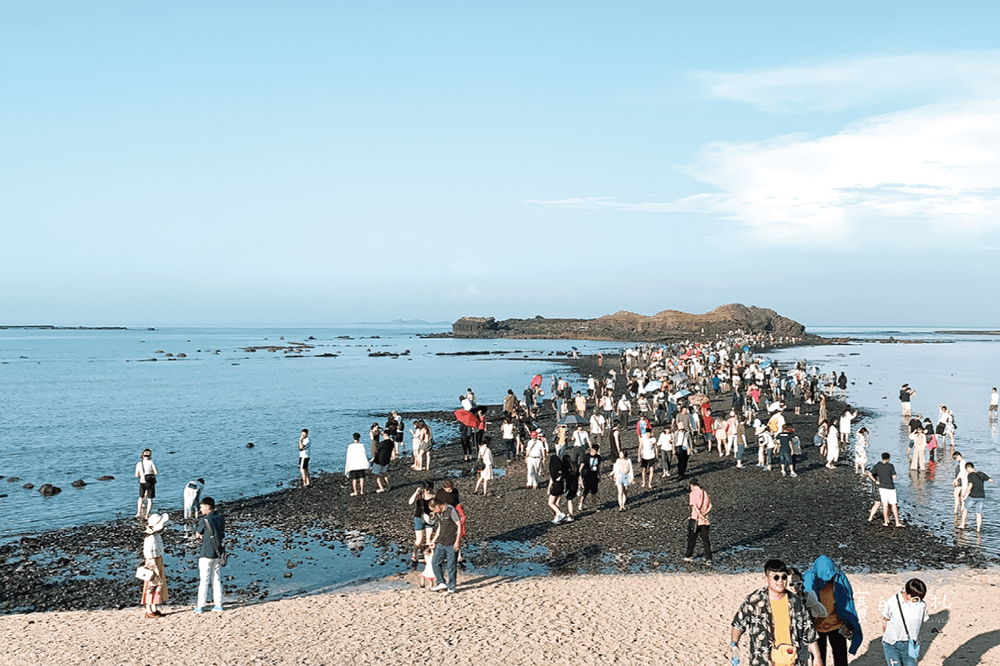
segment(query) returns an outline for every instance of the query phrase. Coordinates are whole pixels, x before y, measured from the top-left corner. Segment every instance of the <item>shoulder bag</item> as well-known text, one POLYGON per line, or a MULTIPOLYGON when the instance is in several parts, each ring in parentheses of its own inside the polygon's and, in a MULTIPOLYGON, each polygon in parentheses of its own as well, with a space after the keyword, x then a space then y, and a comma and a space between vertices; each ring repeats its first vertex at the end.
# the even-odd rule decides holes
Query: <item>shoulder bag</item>
POLYGON ((901 620, 908 639, 907 650, 909 656, 915 661, 919 658, 920 651, 921 647, 919 641, 910 636, 905 620, 905 617, 899 596, 897 593, 896 597, 901 616, 901 620))
POLYGON ((213 548, 220 562, 220 567, 225 567, 228 562, 228 553, 223 546, 218 540, 210 521, 206 515, 205 519, 206 525, 206 529, 213 544, 213 548))

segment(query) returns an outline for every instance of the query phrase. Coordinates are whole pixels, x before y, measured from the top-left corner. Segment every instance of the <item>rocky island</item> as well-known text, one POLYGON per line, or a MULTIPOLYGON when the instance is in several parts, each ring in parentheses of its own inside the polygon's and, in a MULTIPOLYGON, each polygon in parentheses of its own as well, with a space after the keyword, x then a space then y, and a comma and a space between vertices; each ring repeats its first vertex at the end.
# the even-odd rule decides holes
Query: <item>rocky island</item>
POLYGON ((665 310, 649 316, 623 311, 593 319, 551 319, 538 316, 531 319, 509 319, 498 321, 492 317, 463 317, 453 324, 452 337, 466 338, 580 339, 643 342, 659 342, 705 336, 724 335, 738 331, 749 334, 770 334, 778 338, 810 338, 802 324, 778 314, 774 310, 739 304, 728 304, 703 314, 691 314, 674 310, 665 310))

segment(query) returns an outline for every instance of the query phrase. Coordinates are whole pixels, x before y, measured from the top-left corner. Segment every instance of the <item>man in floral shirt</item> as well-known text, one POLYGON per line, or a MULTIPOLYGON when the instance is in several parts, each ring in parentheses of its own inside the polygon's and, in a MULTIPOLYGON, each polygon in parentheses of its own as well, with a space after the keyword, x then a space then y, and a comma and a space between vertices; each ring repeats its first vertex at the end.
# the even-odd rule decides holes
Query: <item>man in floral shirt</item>
POLYGON ((790 666, 799 663, 798 656, 808 651, 812 658, 810 663, 817 665, 821 664, 817 642, 818 637, 804 602, 800 597, 787 591, 789 573, 786 566, 781 560, 767 560, 764 567, 767 586, 748 595, 733 619, 731 633, 731 654, 738 658, 738 643, 743 633, 750 633, 750 666, 790 666))

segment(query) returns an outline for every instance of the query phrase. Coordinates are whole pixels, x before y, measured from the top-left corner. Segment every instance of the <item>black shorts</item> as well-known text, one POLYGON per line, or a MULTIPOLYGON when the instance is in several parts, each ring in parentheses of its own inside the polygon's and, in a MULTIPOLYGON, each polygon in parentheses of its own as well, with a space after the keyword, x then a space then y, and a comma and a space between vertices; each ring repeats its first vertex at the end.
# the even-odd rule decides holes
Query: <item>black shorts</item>
POLYGON ((647 469, 655 466, 656 457, 648 459, 641 459, 640 464, 641 469, 647 469))
POLYGON ((364 479, 366 475, 366 470, 362 469, 352 470, 349 473, 349 478, 353 480, 364 479))
POLYGON ((155 483, 139 483, 139 498, 153 499, 155 498, 155 483))
POLYGON ((300 470, 308 472, 309 466, 309 457, 299 458, 299 466, 300 470))
POLYGON ((599 482, 599 478, 596 474, 592 476, 588 475, 582 475, 583 489, 583 494, 596 495, 598 492, 599 482))

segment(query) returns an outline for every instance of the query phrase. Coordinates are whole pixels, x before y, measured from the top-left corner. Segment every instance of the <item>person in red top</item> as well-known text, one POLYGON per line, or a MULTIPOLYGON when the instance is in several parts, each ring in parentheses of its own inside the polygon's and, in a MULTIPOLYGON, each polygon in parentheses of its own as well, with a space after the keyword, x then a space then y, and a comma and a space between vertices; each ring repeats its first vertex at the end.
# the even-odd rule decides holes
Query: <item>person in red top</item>
POLYGON ((641 439, 643 435, 651 431, 651 425, 649 421, 645 416, 641 416, 638 420, 636 426, 636 430, 637 438, 641 439))

